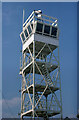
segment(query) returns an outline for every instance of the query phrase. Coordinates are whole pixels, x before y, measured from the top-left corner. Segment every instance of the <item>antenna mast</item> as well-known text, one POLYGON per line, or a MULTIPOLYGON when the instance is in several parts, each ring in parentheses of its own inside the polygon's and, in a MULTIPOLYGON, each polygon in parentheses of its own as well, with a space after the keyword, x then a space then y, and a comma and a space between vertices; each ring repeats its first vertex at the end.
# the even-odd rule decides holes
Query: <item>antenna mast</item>
POLYGON ((23 25, 24 23, 24 12, 25 12, 23 8, 23 25))

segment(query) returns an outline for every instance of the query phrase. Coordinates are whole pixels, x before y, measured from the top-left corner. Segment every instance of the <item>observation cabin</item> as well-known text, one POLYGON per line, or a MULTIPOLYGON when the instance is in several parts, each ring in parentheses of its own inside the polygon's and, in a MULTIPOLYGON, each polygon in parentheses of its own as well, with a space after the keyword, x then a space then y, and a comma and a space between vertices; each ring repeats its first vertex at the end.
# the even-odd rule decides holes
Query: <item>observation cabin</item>
POLYGON ((23 45, 23 52, 29 44, 32 44, 30 43, 34 40, 39 42, 43 42, 48 44, 52 44, 58 46, 59 41, 58 43, 59 32, 58 25, 58 20, 56 18, 52 17, 42 14, 42 11, 40 10, 36 11, 33 11, 32 13, 28 18, 23 25, 23 30, 20 35, 23 45))

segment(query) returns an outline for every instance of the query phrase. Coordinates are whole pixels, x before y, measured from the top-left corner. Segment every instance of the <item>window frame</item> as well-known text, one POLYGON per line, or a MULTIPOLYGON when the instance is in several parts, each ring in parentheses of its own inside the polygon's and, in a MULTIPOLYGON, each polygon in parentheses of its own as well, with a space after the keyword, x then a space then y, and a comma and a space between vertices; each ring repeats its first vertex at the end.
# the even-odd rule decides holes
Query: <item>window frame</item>
POLYGON ((44 32, 43 34, 50 36, 50 28, 51 26, 46 24, 44 25, 44 29, 45 31, 45 26, 49 26, 49 34, 44 32))
MULTIPOLYGON (((25 30, 27 31, 28 36, 29 36, 27 29, 25 27, 24 32, 25 35, 25 30)), ((27 40, 28 37, 26 37, 26 34, 25 36, 27 40)))
POLYGON ((30 24, 28 24, 27 28, 27 30, 29 26, 30 27, 31 33, 29 31, 28 29, 29 35, 33 32, 32 31, 30 24))
MULTIPOLYGON (((52 26, 52 27, 57 28, 57 32, 56 36, 51 34, 51 36, 57 38, 58 38, 58 27, 52 26)), ((52 33, 52 28, 51 29, 51 33, 52 33)))
POLYGON ((36 24, 35 32, 37 33, 41 33, 42 35, 43 31, 43 26, 42 28, 42 32, 36 30, 37 28, 37 23, 39 23, 43 25, 45 25, 41 22, 37 21, 36 24))
MULTIPOLYGON (((28 38, 32 35, 33 31, 32 27, 31 27, 30 28, 32 32, 30 34, 27 27, 30 25, 31 26, 31 22, 30 24, 29 22, 23 29, 23 34, 24 32, 25 40, 21 43, 25 43, 26 40, 28 40, 28 38), (27 30, 28 36, 27 38, 24 31, 27 30)), ((20 35, 20 37, 21 37, 21 36, 20 35)))
POLYGON ((44 23, 40 21, 36 21, 36 24, 35 33, 39 33, 40 34, 41 32, 41 35, 46 35, 51 37, 55 37, 56 38, 54 39, 58 39, 59 31, 58 27, 55 28, 57 28, 57 32, 56 37, 55 35, 51 35, 52 31, 52 27, 56 27, 54 26, 47 23, 44 23), (37 25, 37 23, 43 24, 42 32, 36 31, 37 25), (44 32, 45 25, 50 26, 50 30, 49 34, 45 33, 44 32))
POLYGON ((57 32, 56 37, 55 35, 51 35, 52 31, 52 27, 56 27, 47 23, 44 23, 40 21, 35 21, 35 23, 29 22, 23 29, 23 30, 20 35, 22 42, 23 43, 25 43, 26 39, 27 41, 29 37, 34 33, 40 34, 41 32, 41 35, 46 35, 54 38, 55 37, 55 39, 58 39, 59 34, 59 30, 58 26, 56 26, 57 30, 57 32), (42 32, 38 31, 36 31, 37 27, 37 23, 39 23, 43 25, 42 30, 42 32), (44 32, 45 25, 49 26, 50 28, 49 34, 45 33, 44 32), (25 31, 25 28, 26 29, 28 36, 27 38, 24 31, 25 31), (30 34, 29 31, 27 27, 30 26, 31 32, 30 34), (21 35, 23 34, 25 38, 24 42, 21 35), (33 29, 31 25, 31 24, 33 24, 33 29), (34 27, 35 25, 35 29, 34 27))
POLYGON ((23 34, 25 39, 26 39, 24 32, 23 30, 20 35, 22 43, 26 40, 24 40, 23 41, 22 34, 23 34))

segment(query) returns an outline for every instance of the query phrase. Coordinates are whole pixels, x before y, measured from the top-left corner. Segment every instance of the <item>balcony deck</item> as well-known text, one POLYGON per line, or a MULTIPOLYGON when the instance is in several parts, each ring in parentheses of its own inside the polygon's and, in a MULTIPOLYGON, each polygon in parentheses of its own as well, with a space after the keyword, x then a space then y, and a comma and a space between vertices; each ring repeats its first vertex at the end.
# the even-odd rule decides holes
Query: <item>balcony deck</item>
MULTIPOLYGON (((61 113, 59 112, 61 111, 56 111, 52 110, 48 111, 45 109, 38 109, 34 111, 36 112, 35 117, 38 117, 36 116, 41 117, 45 117, 47 113, 48 117, 50 117, 54 116, 61 113), (37 116, 36 115, 37 113, 37 116)), ((31 116, 33 111, 34 110, 30 110, 22 114, 22 116, 31 116)))
MULTIPOLYGON (((22 71, 26 73, 24 74, 28 74, 29 73, 31 68, 33 64, 33 62, 30 62, 30 63, 23 68, 23 70, 21 67, 20 73, 20 75, 22 71)), ((49 73, 55 70, 58 66, 59 65, 47 63, 47 68, 49 73)), ((38 66, 42 74, 44 74, 42 68, 42 66, 46 64, 46 62, 36 61, 36 63, 38 66)), ((37 67, 36 66, 35 64, 35 74, 40 74, 40 73, 37 67)), ((32 71, 33 73, 33 70, 32 71)))
MULTIPOLYGON (((46 87, 45 85, 35 84, 35 92, 43 92, 46 87)), ((51 91, 54 92, 60 89, 58 87, 50 86, 51 91)), ((30 94, 33 94, 33 84, 29 86, 28 89, 30 94)), ((50 88, 47 88, 44 94, 45 96, 51 94, 50 90, 48 89, 50 88)), ((25 89, 24 88, 23 93, 28 93, 27 89, 25 89)))
MULTIPOLYGON (((33 33, 25 43, 24 41, 23 47, 23 51, 25 51, 28 47, 28 45, 31 50, 32 53, 33 51, 33 42, 35 39, 35 44, 36 50, 35 50, 37 54, 41 48, 42 48, 45 43, 49 45, 52 51, 58 47, 59 45, 59 40, 56 40, 56 38, 48 37, 50 36, 45 36, 40 34, 34 33, 34 35, 33 33), (38 46, 39 46, 39 47, 38 48, 38 46)), ((46 46, 42 52, 42 54, 44 54, 48 55, 50 52, 49 48, 46 46)))

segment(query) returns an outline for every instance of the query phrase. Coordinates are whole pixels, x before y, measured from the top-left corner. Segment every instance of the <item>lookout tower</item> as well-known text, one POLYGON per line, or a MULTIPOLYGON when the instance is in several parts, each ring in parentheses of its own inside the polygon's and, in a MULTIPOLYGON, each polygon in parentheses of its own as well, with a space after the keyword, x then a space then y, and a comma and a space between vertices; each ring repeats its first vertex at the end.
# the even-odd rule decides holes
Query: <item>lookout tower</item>
POLYGON ((25 118, 25 117, 29 116, 33 118, 38 117, 38 118, 42 117, 46 120, 50 117, 60 114, 62 117, 62 107, 61 90, 60 71, 59 52, 59 35, 58 20, 55 18, 42 14, 42 11, 40 10, 36 11, 33 11, 31 15, 28 18, 23 25, 23 29, 20 35, 20 36, 22 43, 22 56, 20 70, 20 75, 22 75, 22 79, 21 96, 21 119, 25 118))

